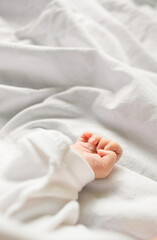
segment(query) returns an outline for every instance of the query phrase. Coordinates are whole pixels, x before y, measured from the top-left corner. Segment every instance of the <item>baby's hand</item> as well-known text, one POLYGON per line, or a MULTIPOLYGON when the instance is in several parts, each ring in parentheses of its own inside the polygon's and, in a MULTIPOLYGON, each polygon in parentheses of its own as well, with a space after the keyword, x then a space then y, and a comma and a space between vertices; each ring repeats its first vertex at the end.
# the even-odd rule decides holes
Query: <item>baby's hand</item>
POLYGON ((84 132, 75 144, 71 145, 71 147, 81 154, 83 158, 87 161, 93 170, 95 174, 95 178, 103 178, 109 175, 115 163, 119 160, 121 156, 123 151, 121 147, 118 143, 102 137, 98 135, 94 135, 90 132, 84 132))

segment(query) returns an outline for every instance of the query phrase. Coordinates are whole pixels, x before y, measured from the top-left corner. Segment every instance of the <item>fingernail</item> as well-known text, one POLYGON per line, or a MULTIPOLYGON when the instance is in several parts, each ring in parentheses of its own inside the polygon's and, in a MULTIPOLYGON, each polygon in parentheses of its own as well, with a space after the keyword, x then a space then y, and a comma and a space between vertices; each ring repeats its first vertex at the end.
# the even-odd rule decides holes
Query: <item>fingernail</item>
POLYGON ((89 141, 90 143, 94 143, 96 140, 96 138, 95 137, 91 137, 89 141))

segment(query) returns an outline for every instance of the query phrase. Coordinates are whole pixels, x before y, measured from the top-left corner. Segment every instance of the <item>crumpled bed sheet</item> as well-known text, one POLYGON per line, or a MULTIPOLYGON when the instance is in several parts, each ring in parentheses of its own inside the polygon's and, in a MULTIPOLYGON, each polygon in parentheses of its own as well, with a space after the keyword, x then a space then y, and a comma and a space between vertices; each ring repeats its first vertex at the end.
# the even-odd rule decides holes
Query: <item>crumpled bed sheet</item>
MULTIPOLYGON (((34 0, 17 0, 13 1, 5 0, 0 0, 0 138, 0 239, 44 240, 53 239, 78 239, 129 240, 150 239, 157 236, 157 101, 157 8, 155 0, 149 5, 127 0, 34 0), (47 210, 47 201, 39 218, 31 219, 37 208, 31 208, 31 204, 24 205, 36 193, 37 185, 41 189, 45 163, 41 162, 39 156, 43 154, 47 154, 52 161, 60 161, 61 168, 67 162, 74 172, 69 183, 73 185, 73 195, 67 198, 69 202, 64 203, 67 207, 64 213, 60 214, 55 220, 47 210), (105 179, 93 180, 92 172, 81 157, 67 147, 77 139, 80 134, 87 130, 119 142, 124 150, 123 156, 114 169, 111 175, 105 179), (38 156, 29 150, 28 139, 34 139, 33 151, 38 150, 38 156), (17 161, 21 142, 24 147, 21 151, 21 161, 17 161), (66 159, 65 150, 70 153, 66 159), (81 165, 82 171, 76 171, 81 165), (20 214, 15 212, 20 208, 20 214), (24 190, 30 187, 31 191, 24 190)), ((36 206, 40 206, 44 191, 39 191, 35 202, 36 206)), ((53 170, 50 175, 53 183, 58 174, 53 170)), ((64 191, 64 173, 61 186, 64 191)))

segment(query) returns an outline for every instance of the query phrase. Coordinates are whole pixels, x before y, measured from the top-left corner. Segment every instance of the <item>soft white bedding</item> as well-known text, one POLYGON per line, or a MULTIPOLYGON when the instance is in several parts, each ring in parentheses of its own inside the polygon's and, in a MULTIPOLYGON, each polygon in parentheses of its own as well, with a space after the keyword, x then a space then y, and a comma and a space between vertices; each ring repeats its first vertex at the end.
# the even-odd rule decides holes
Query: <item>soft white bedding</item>
POLYGON ((45 240, 52 239, 94 239, 113 240, 150 239, 157 236, 157 99, 157 7, 156 1, 151 1, 149 6, 129 0, 28 0, 0 0, 0 138, 0 239, 45 240), (115 167, 111 175, 107 179, 93 181, 93 173, 81 157, 68 148, 69 144, 76 139, 85 129, 117 141, 121 144, 124 150, 123 157, 115 167), (78 194, 82 187, 89 182, 89 184, 78 194), (52 170, 51 165, 58 166, 58 161, 60 165, 52 170), (74 174, 68 169, 73 168, 74 174), (57 180, 59 175, 61 180, 57 180))

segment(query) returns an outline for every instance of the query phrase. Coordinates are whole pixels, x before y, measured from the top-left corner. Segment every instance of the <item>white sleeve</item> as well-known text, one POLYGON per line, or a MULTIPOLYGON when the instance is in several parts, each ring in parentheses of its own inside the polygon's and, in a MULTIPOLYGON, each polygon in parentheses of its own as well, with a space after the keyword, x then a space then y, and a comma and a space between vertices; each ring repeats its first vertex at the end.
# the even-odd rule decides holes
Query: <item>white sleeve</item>
POLYGON ((3 184, 3 189, 0 187, 2 199, 0 203, 0 212, 3 212, 5 216, 13 217, 19 221, 25 222, 36 225, 39 225, 43 228, 54 229, 59 226, 63 225, 71 225, 77 222, 79 214, 79 206, 77 200, 79 191, 88 183, 94 179, 94 172, 88 164, 79 154, 69 147, 71 141, 64 135, 57 131, 39 129, 29 134, 28 134, 17 141, 17 145, 20 150, 20 153, 18 157, 12 159, 1 175, 1 179, 3 184))

